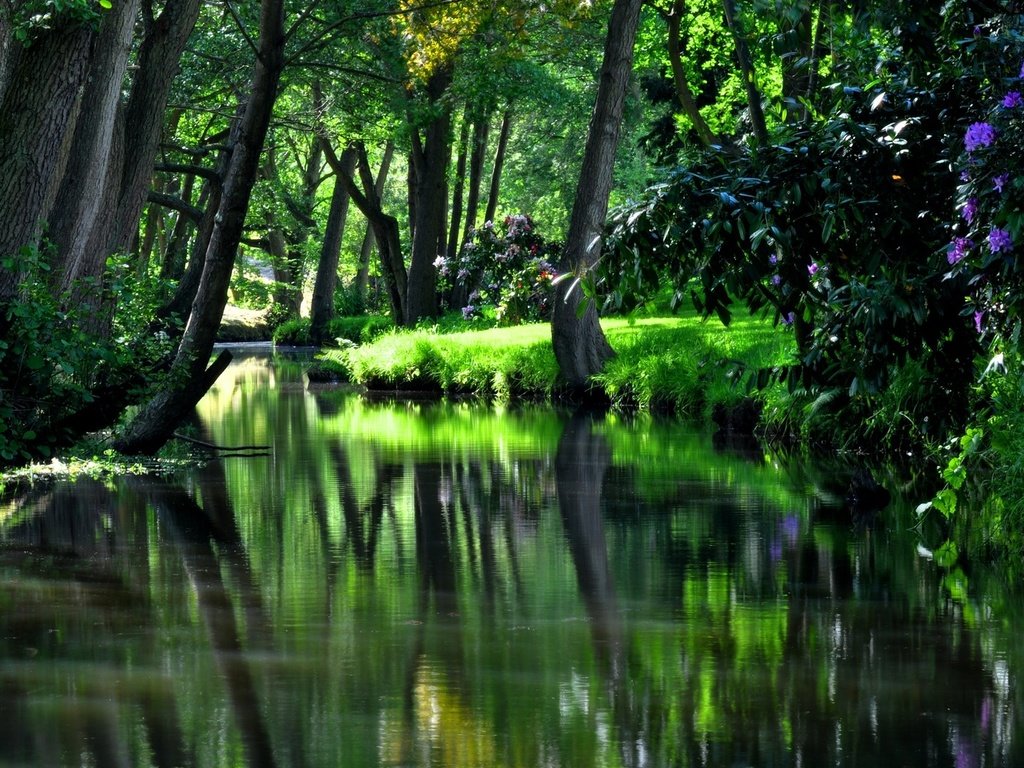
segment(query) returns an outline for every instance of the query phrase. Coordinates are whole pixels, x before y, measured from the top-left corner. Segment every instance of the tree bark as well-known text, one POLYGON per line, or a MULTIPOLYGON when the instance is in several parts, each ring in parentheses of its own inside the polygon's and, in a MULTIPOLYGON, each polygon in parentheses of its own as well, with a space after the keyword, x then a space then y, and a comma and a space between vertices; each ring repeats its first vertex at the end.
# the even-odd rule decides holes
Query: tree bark
MULTIPOLYGON (((361 307, 366 306, 370 259, 375 241, 374 228, 368 219, 367 227, 361 247, 355 285, 358 300, 361 307)), ((379 200, 383 194, 394 152, 394 142, 389 139, 385 146, 384 153, 374 186, 375 197, 379 200)))
POLYGON ((357 167, 363 188, 359 189, 352 177, 344 173, 340 160, 324 135, 320 127, 321 139, 328 162, 337 175, 339 181, 343 182, 352 200, 373 228, 381 261, 382 273, 388 285, 393 321, 399 326, 404 323, 407 285, 407 276, 401 249, 399 224, 395 218, 383 212, 364 146, 360 141, 355 144, 357 152, 357 167))
POLYGON ((510 132, 512 117, 511 108, 507 108, 503 116, 499 137, 494 159, 490 184, 488 202, 485 215, 485 221, 493 221, 497 211, 502 171, 510 132))
POLYGON ((470 157, 469 178, 469 187, 467 197, 465 226, 463 232, 463 244, 469 239, 471 232, 476 228, 483 171, 483 166, 488 142, 489 124, 489 116, 485 115, 478 118, 474 123, 471 143, 472 149, 470 157))
POLYGON ((138 51, 137 66, 125 112, 124 135, 124 149, 120 164, 121 172, 118 184, 118 198, 113 210, 102 254, 92 256, 103 260, 108 253, 129 251, 150 182, 155 157, 163 126, 164 113, 173 80, 179 69, 179 60, 198 17, 202 0, 167 0, 160 15, 148 25, 147 33, 138 51))
POLYGON ((103 263, 87 263, 86 246, 102 202, 116 124, 116 119, 140 0, 126 0, 117 4, 104 16, 99 33, 95 38, 87 76, 82 107, 77 123, 69 160, 49 223, 48 236, 55 247, 59 268, 59 287, 66 290, 79 278, 101 278, 103 263))
POLYGON ((66 165, 79 110, 93 32, 72 20, 58 16, 50 28, 40 33, 28 47, 15 46, 16 62, 11 71, 4 101, 0 108, 0 220, 0 257, 15 256, 14 269, 0 268, 0 304, 15 297, 21 277, 19 250, 25 247, 36 247, 55 200, 66 165))
POLYGON ((450 223, 446 251, 446 259, 453 260, 458 252, 460 227, 462 223, 465 181, 467 161, 467 147, 469 139, 468 109, 462 121, 458 146, 450 223))
POLYGON ((441 67, 432 74, 427 85, 427 93, 435 113, 426 129, 426 137, 421 148, 414 139, 413 151, 417 178, 414 234, 408 276, 405 324, 411 326, 422 318, 435 316, 437 312, 436 281, 436 269, 434 265, 443 231, 444 214, 447 202, 446 179, 449 154, 451 119, 450 111, 442 104, 441 99, 451 82, 451 72, 441 67))
POLYGON ((124 453, 153 453, 169 439, 175 427, 209 387, 204 375, 227 300, 228 287, 252 192, 258 173, 260 156, 268 130, 284 60, 283 0, 263 0, 261 4, 259 43, 251 91, 239 129, 239 139, 233 148, 219 208, 207 251, 199 287, 166 387, 144 406, 122 436, 115 441, 114 447, 124 453))
MULTIPOLYGON (((612 185, 614 165, 627 89, 632 68, 633 52, 642 0, 615 0, 606 39, 595 105, 591 120, 565 248, 563 267, 582 278, 598 259, 612 185)), ((552 321, 552 343, 562 376, 571 389, 582 390, 591 376, 599 372, 614 353, 602 332, 594 302, 589 300, 584 311, 577 312, 583 291, 574 289, 571 280, 559 283, 552 321)))
MULTIPOLYGON (((310 313, 310 340, 316 345, 322 344, 326 333, 328 324, 334 315, 334 295, 337 284, 337 276, 342 240, 346 223, 350 198, 343 182, 335 178, 334 187, 312 294, 310 313)), ((351 146, 346 148, 340 159, 344 170, 350 177, 355 170, 357 155, 356 148, 351 146)))

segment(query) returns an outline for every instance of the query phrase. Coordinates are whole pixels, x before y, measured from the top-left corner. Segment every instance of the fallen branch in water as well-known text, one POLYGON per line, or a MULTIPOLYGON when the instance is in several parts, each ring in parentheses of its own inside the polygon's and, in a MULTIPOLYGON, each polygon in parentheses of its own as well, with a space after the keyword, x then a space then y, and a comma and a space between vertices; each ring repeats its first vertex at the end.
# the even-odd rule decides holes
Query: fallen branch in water
POLYGON ((211 443, 186 436, 176 432, 172 434, 174 437, 199 446, 218 451, 236 452, 237 451, 270 451, 271 446, 267 445, 226 446, 222 446, 211 443))

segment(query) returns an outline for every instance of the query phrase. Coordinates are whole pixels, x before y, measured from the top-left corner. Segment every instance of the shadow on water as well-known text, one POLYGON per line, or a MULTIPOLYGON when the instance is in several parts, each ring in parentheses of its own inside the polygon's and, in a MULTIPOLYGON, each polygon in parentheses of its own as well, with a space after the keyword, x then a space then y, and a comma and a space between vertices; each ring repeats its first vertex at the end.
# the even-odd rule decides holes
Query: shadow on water
POLYGON ((982 574, 940 567, 915 555, 912 507, 901 501, 856 520, 833 470, 801 469, 743 447, 719 446, 675 423, 526 409, 509 412, 445 403, 370 403, 348 395, 304 391, 298 372, 252 356, 199 408, 198 421, 211 443, 269 443, 267 457, 215 462, 175 479, 133 478, 42 487, 0 503, 0 765, 207 766, 780 766, 1020 766, 1022 623, 1019 596, 982 574))

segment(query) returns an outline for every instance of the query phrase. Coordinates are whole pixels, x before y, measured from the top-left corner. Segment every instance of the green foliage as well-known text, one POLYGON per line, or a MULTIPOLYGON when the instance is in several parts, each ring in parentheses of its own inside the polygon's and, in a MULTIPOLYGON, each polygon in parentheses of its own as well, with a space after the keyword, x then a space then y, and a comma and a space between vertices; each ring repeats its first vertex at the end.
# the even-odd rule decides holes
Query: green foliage
MULTIPOLYGON (((373 315, 360 315, 334 318, 329 322, 326 337, 340 343, 359 344, 369 343, 379 336, 394 329, 393 321, 389 317, 373 315)), ((310 337, 310 318, 301 317, 289 320, 281 324, 274 330, 273 339, 276 344, 295 346, 308 346, 312 344, 310 337)))
MULTIPOLYGON (((714 403, 735 403, 745 395, 734 374, 737 366, 755 367, 784 364, 792 355, 792 340, 769 324, 752 317, 727 330, 704 323, 692 313, 686 317, 654 317, 637 320, 612 319, 603 321, 604 330, 618 354, 594 383, 615 406, 676 412, 700 419, 708 416, 714 403)), ((551 399, 558 385, 558 369, 550 344, 550 328, 545 324, 527 324, 515 328, 439 333, 436 327, 393 333, 363 347, 325 352, 320 358, 324 366, 349 375, 352 381, 374 389, 423 390, 472 395, 503 401, 514 398, 551 399)))
POLYGON ((124 262, 112 260, 102 284, 78 284, 59 294, 51 283, 48 254, 24 248, 18 256, 1 260, 3 269, 23 271, 20 293, 0 314, 0 429, 0 464, 12 464, 51 456, 55 447, 75 438, 71 418, 94 400, 94 389, 121 379, 133 381, 132 387, 142 389, 146 379, 138 380, 134 375, 170 350, 166 336, 151 338, 145 332, 159 285, 138 279, 124 262), (108 334, 95 332, 107 313, 114 313, 108 334), (91 301, 78 305, 71 299, 75 293, 88 293, 91 301))

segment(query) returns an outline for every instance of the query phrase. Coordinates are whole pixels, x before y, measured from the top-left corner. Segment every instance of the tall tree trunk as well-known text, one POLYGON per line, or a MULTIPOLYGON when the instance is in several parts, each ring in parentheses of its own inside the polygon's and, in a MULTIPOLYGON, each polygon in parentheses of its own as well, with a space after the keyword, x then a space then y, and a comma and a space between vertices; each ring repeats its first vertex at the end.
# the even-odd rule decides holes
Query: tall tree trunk
MULTIPOLYGON (((582 279, 599 257, 610 192, 625 100, 632 67, 633 53, 642 0, 615 0, 607 33, 595 105, 591 120, 565 248, 563 267, 582 279)), ((590 376, 599 372, 614 353, 603 333, 593 301, 589 301, 583 313, 576 311, 583 296, 581 290, 572 290, 571 280, 559 284, 552 320, 552 343, 562 376, 572 389, 582 390, 590 376)))
POLYGON ((101 276, 102 264, 85 264, 85 249, 103 199, 103 186, 106 180, 118 110, 140 0, 127 0, 116 4, 104 17, 99 33, 94 40, 81 111, 77 123, 69 160, 49 223, 49 236, 55 247, 59 264, 59 286, 65 290, 77 279, 85 277, 97 278, 101 276))
MULTIPOLYGON (((355 282, 355 286, 357 297, 360 307, 366 306, 370 259, 375 241, 374 229, 371 223, 367 219, 367 228, 362 242, 355 282)), ((384 153, 374 186, 376 200, 382 198, 394 152, 394 142, 389 139, 385 146, 384 153)))
POLYGON ((512 117, 511 108, 507 108, 504 113, 500 130, 498 143, 495 153, 491 177, 488 201, 485 216, 485 221, 493 221, 497 211, 502 171, 510 132, 512 117))
MULTIPOLYGON (((168 279, 180 280, 184 273, 185 269, 189 229, 197 222, 191 217, 180 213, 169 238, 165 255, 161 267, 161 277, 168 279)), ((182 191, 182 201, 187 205, 191 205, 196 176, 190 173, 186 178, 182 191)), ((209 195, 209 183, 207 182, 201 189, 197 207, 202 209, 209 195)))
POLYGON ((753 132, 757 143, 762 146, 766 145, 769 141, 765 119, 761 102, 761 95, 756 82, 756 77, 752 59, 743 30, 740 27, 736 15, 735 0, 722 0, 727 24, 733 36, 736 50, 737 58, 745 85, 748 102, 748 109, 753 132))
POLYGON ((392 310, 392 318, 397 326, 404 323, 407 291, 407 277, 401 249, 399 224, 395 218, 383 212, 364 146, 361 142, 356 142, 357 156, 357 167, 363 188, 359 189, 352 177, 346 174, 338 157, 323 132, 322 126, 317 126, 328 162, 340 181, 344 183, 352 200, 373 228, 381 262, 382 274, 388 286, 392 310))
POLYGON ((709 148, 715 141, 714 136, 700 112, 688 83, 682 61, 681 19, 685 9, 684 0, 675 0, 670 11, 664 17, 668 27, 668 52, 677 98, 684 113, 691 122, 702 144, 709 148))
POLYGON ((301 304, 301 292, 299 285, 301 278, 301 265, 297 264, 289 251, 288 240, 284 232, 276 223, 272 212, 268 217, 267 251, 269 255, 274 281, 272 292, 272 302, 277 320, 282 321, 298 317, 301 304))
POLYGON ((458 252, 460 227, 463 213, 464 193, 469 135, 468 108, 461 123, 452 202, 452 207, 446 251, 446 257, 450 260, 454 259, 458 252))
POLYGON ((158 18, 147 20, 145 37, 138 52, 136 70, 126 108, 124 128, 124 146, 116 207, 112 209, 105 252, 92 257, 104 259, 109 252, 128 252, 132 241, 151 180, 153 164, 163 127, 164 113, 173 80, 179 69, 181 55, 198 17, 202 0, 167 0, 158 18))
MULTIPOLYGON (((335 179, 334 187, 312 294, 310 313, 310 336, 313 343, 319 345, 323 343, 328 324, 334 315, 334 295, 337 284, 337 275, 343 236, 347 217, 350 197, 342 181, 335 179)), ((356 147, 348 146, 340 158, 343 169, 350 176, 354 173, 357 159, 356 147)))
POLYGON ((470 157, 469 176, 469 187, 467 195, 465 227, 463 233, 463 243, 469 238, 472 231, 476 227, 485 156, 488 142, 489 124, 489 115, 483 115, 474 122, 471 144, 472 148, 470 157))
MULTIPOLYGON (((822 0, 818 5, 818 15, 816 20, 806 83, 806 90, 801 94, 809 104, 813 104, 817 93, 820 63, 825 54, 826 50, 824 41, 826 24, 831 25, 833 21, 833 3, 826 0, 822 0)), ((802 113, 802 120, 807 121, 810 117, 808 108, 805 106, 802 113)))
POLYGON ((153 453, 170 437, 175 427, 211 385, 206 368, 227 300, 228 287, 252 192, 258 174, 260 156, 268 130, 284 60, 283 0, 262 0, 260 14, 260 33, 254 75, 248 102, 241 123, 239 141, 233 148, 219 208, 206 256, 199 288, 165 388, 144 406, 122 436, 115 441, 115 449, 125 453, 153 453))
POLYGON ((15 297, 22 272, 17 261, 20 248, 37 246, 58 191, 66 165, 79 110, 93 33, 73 20, 57 16, 51 28, 43 31, 26 47, 17 46, 17 60, 12 70, 4 101, 0 108, 0 220, 0 257, 14 256, 16 261, 14 269, 0 268, 0 305, 15 297))
POLYGON ((413 154, 415 158, 417 183, 415 236, 412 245, 408 277, 405 325, 412 326, 422 318, 435 316, 437 312, 436 289, 436 269, 434 265, 444 229, 444 212, 447 202, 445 190, 449 154, 451 117, 450 111, 440 102, 450 83, 452 74, 446 69, 438 69, 431 76, 427 85, 427 94, 436 112, 427 127, 425 140, 421 146, 414 140, 413 154))

